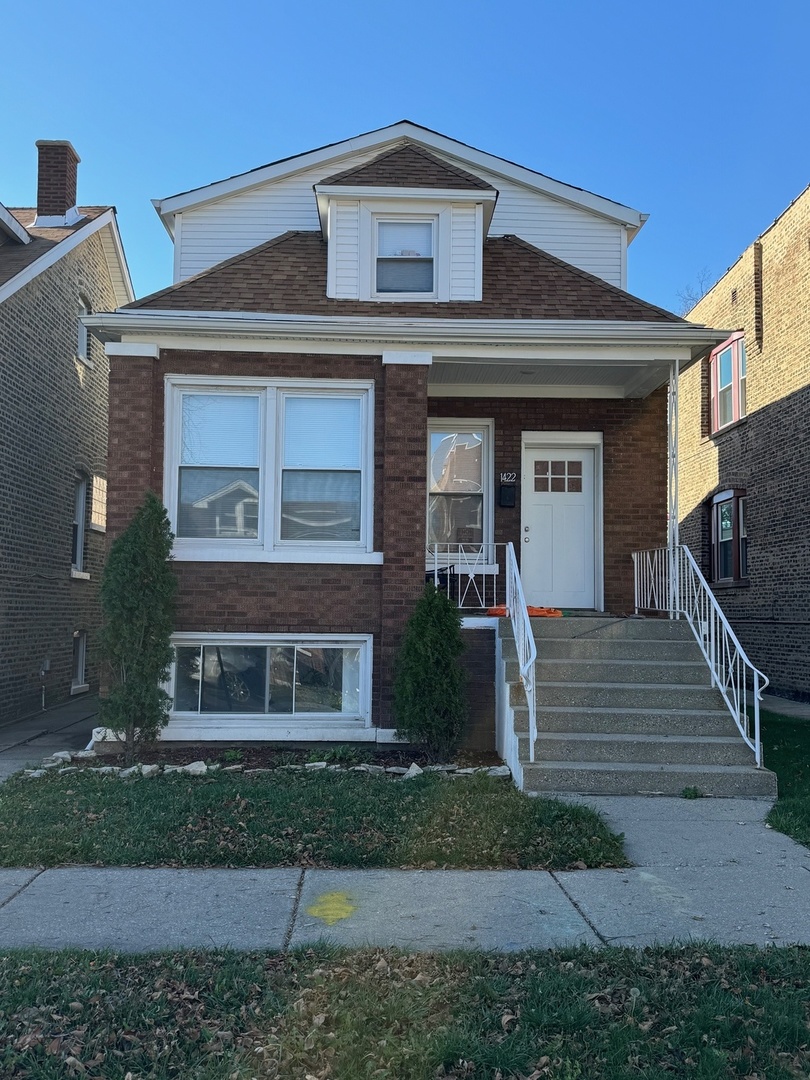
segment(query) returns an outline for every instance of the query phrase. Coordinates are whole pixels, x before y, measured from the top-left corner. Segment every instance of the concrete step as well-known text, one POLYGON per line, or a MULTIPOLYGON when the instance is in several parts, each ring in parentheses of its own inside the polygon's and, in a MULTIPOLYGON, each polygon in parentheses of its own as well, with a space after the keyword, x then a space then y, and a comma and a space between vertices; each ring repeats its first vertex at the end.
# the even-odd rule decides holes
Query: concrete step
MULTIPOLYGON (((692 632, 685 620, 597 617, 546 618, 530 619, 534 639, 567 639, 588 637, 595 640, 632 639, 641 640, 678 641, 695 640, 692 632)), ((504 620, 510 627, 507 633, 511 635, 511 626, 508 620, 504 620)))
MULTIPOLYGON (((690 633, 689 640, 665 640, 629 638, 606 639, 589 636, 578 638, 542 638, 538 645, 538 661, 562 659, 599 660, 605 659, 655 661, 690 661, 706 665, 697 643, 690 633)), ((510 641, 503 654, 505 659, 516 659, 514 642, 510 641)))
MULTIPOLYGON (((619 683, 608 685, 598 682, 554 682, 544 681, 537 686, 536 697, 539 707, 557 706, 572 709, 612 708, 616 710, 635 709, 661 710, 665 709, 714 710, 719 708, 722 700, 718 690, 707 686, 681 685, 673 683, 619 683)), ((510 685, 510 693, 514 693, 515 683, 510 685)), ((523 703, 510 696, 515 704, 523 703)))
MULTIPOLYGON (((641 684, 673 684, 710 687, 711 683, 709 668, 701 658, 700 662, 674 660, 668 661, 650 660, 602 659, 548 659, 544 657, 536 662, 535 669, 537 682, 568 683, 641 684)), ((520 675, 516 661, 513 665, 507 664, 507 678, 511 680, 520 675)))
POLYGON ((739 735, 732 737, 586 733, 543 732, 538 734, 535 749, 535 760, 544 761, 629 763, 669 765, 755 765, 754 754, 739 735))
MULTIPOLYGON (((537 706, 537 725, 539 731, 619 734, 636 734, 690 736, 739 737, 736 725, 725 708, 713 710, 667 709, 627 709, 597 708, 574 710, 564 707, 537 706)), ((522 708, 515 716, 515 731, 528 731, 528 709, 522 708)))
POLYGON ((697 788, 703 795, 776 797, 776 775, 769 770, 739 765, 724 765, 702 766, 686 764, 674 765, 549 761, 523 764, 523 789, 527 792, 601 794, 649 794, 680 795, 685 788, 697 788))

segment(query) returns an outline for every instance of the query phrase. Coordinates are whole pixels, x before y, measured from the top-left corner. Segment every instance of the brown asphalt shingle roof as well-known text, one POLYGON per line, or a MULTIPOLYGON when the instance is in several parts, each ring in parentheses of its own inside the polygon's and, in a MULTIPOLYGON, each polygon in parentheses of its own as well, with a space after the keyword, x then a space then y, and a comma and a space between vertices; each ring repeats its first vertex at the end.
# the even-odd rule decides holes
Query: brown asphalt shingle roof
POLYGON ((139 310, 226 311, 347 316, 421 318, 598 320, 680 322, 677 316, 640 299, 511 235, 486 239, 483 260, 483 299, 479 302, 387 302, 329 299, 326 295, 327 245, 319 232, 288 232, 187 280, 126 305, 139 310))
POLYGON ((75 225, 56 228, 38 228, 33 226, 37 211, 33 208, 7 208, 9 212, 27 231, 33 237, 29 244, 10 242, 0 246, 0 285, 4 284, 20 273, 57 244, 79 231, 111 207, 103 207, 79 207, 77 211, 84 216, 75 225))
POLYGON ((478 177, 439 159, 422 147, 414 144, 407 144, 388 151, 362 166, 356 167, 322 180, 320 184, 335 186, 359 186, 431 188, 466 190, 495 190, 490 184, 478 177))

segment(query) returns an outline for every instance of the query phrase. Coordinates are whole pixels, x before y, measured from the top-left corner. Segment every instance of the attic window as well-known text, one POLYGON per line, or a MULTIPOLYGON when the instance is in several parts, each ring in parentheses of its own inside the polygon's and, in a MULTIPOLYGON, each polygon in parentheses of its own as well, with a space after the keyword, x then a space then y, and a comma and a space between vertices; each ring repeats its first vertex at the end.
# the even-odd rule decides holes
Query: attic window
POLYGON ((418 294, 428 296, 435 296, 435 278, 434 257, 436 218, 415 220, 389 219, 375 219, 376 231, 376 265, 375 294, 418 294))

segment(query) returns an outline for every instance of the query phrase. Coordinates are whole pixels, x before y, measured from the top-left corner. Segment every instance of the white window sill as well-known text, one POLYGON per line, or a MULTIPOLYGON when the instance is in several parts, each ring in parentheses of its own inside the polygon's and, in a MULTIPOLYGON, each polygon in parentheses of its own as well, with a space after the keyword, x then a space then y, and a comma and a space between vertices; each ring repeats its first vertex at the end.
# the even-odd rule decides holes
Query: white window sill
POLYGON ((72 696, 77 695, 88 692, 90 688, 88 683, 81 684, 71 685, 70 695, 72 696))
POLYGON ((79 354, 74 355, 74 361, 92 370, 95 366, 93 361, 86 357, 79 354))
POLYGON ((256 547, 239 548, 234 546, 224 547, 214 545, 198 546, 185 546, 182 541, 175 541, 172 554, 175 561, 188 561, 264 563, 315 564, 373 565, 383 564, 383 553, 352 550, 328 549, 283 549, 269 551, 256 547))
POLYGON ((91 576, 89 572, 82 571, 72 566, 71 571, 71 578, 75 580, 84 580, 89 581, 91 576))
POLYGON ((160 732, 160 741, 194 741, 198 739, 208 741, 256 740, 317 742, 328 741, 376 742, 378 729, 370 727, 362 720, 337 719, 333 720, 282 720, 240 716, 224 713, 201 716, 171 715, 168 724, 160 732))
POLYGON ((106 533, 106 525, 102 525, 91 522, 88 528, 92 531, 104 534, 106 533))

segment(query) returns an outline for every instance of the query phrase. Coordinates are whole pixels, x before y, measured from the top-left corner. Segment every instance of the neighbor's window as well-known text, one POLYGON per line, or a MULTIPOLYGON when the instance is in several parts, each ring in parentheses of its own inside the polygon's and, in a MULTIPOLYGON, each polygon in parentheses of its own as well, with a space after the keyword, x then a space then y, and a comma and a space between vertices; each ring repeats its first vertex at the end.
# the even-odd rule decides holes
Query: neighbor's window
POLYGON ((423 220, 386 220, 377 218, 376 223, 376 267, 375 290, 377 294, 424 294, 432 297, 435 293, 434 253, 436 221, 432 218, 423 220))
POLYGON ((490 470, 488 466, 490 426, 482 422, 462 423, 455 426, 444 421, 441 426, 432 423, 429 429, 428 472, 427 545, 481 544, 490 540, 491 501, 490 470))
POLYGON ((91 313, 91 307, 89 301, 85 298, 81 296, 78 311, 76 354, 78 359, 86 363, 89 361, 88 344, 88 334, 86 326, 81 322, 81 317, 91 313))
POLYGON ((90 527, 95 530, 104 532, 106 528, 107 498, 107 480, 103 477, 94 474, 92 481, 91 504, 91 514, 90 527))
POLYGON ((747 506, 747 498, 744 491, 731 490, 720 493, 713 498, 711 512, 712 570, 714 582, 732 582, 748 579, 747 524, 746 520, 747 506))
POLYGON ((74 489, 74 516, 72 530, 72 568, 76 571, 82 572, 84 568, 85 528, 87 497, 87 480, 83 477, 76 477, 74 489))
POLYGON ((282 719, 298 716, 303 719, 362 719, 367 694, 362 690, 367 674, 367 642, 330 642, 326 640, 264 643, 253 641, 242 642, 225 637, 220 640, 177 644, 173 693, 175 713, 249 714, 282 719))
POLYGON ((86 663, 87 631, 78 630, 73 633, 73 648, 71 693, 77 693, 88 689, 86 678, 86 663))
POLYGON ((710 360, 711 374, 712 427, 715 432, 746 416, 746 353, 744 337, 742 332, 734 335, 712 352, 710 360))
POLYGON ((371 389, 339 383, 294 387, 267 382, 258 387, 173 387, 175 439, 167 454, 167 504, 174 509, 173 527, 179 542, 207 540, 235 542, 241 551, 251 547, 267 550, 300 547, 371 550, 372 420, 371 389))

